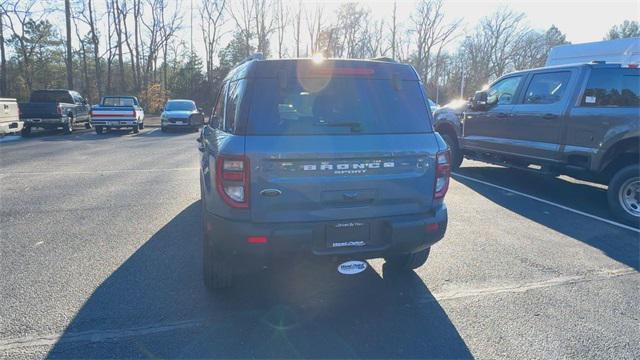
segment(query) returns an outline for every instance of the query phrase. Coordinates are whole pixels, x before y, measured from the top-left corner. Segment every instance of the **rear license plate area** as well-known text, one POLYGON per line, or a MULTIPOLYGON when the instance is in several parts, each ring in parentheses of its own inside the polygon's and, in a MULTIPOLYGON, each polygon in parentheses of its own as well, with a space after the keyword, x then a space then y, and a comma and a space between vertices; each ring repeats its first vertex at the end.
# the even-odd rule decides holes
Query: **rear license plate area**
POLYGON ((370 245, 371 237, 371 227, 369 223, 357 221, 352 221, 348 222, 344 222, 327 225, 325 239, 327 249, 354 248, 364 247, 370 245))

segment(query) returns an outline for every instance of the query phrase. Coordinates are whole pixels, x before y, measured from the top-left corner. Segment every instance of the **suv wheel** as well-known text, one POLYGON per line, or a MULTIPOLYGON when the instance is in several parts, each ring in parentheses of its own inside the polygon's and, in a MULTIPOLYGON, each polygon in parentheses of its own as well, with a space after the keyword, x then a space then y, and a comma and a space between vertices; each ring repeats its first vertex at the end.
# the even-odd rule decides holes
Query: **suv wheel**
POLYGON ((22 130, 21 131, 21 136, 25 137, 30 135, 31 133, 31 126, 24 126, 22 130))
POLYGON ((460 167, 463 160, 462 154, 459 148, 459 145, 457 139, 449 134, 445 133, 441 133, 442 138, 446 142, 450 149, 451 159, 451 165, 454 170, 460 167))
POLYGON ((102 134, 104 130, 102 126, 95 126, 95 130, 98 135, 102 134))
POLYGON ((139 129, 141 130, 144 129, 144 124, 142 121, 139 125, 139 129))
POLYGON ((640 224, 640 165, 629 165, 617 171, 609 183, 607 194, 609 206, 614 215, 619 219, 628 224, 636 226, 640 224))
POLYGON ((135 134, 139 133, 139 126, 136 124, 134 127, 133 125, 132 132, 135 134))
POLYGON ((86 122, 85 125, 85 129, 90 129, 92 128, 92 124, 90 122, 86 122))
POLYGON ((161 130, 162 132, 166 132, 167 130, 167 128, 163 126, 161 126, 161 130))
POLYGON ((205 232, 203 230, 203 273, 204 283, 207 289, 212 290, 221 289, 231 287, 232 283, 232 267, 230 263, 218 254, 215 254, 208 240, 205 232))
POLYGON ((394 256, 390 257, 385 257, 385 262, 388 267, 394 270, 401 271, 410 271, 418 268, 425 264, 428 258, 430 252, 430 248, 414 253, 394 256))

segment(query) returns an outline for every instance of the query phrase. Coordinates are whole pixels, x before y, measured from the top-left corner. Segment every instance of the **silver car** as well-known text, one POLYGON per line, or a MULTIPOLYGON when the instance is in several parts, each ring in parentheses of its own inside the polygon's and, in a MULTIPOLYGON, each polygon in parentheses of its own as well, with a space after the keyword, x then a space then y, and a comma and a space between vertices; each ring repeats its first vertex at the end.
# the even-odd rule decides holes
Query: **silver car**
POLYGON ((171 99, 173 100, 168 100, 161 115, 161 130, 166 131, 171 128, 187 128, 196 131, 204 124, 204 115, 200 108, 199 110, 194 101, 182 99, 171 99))

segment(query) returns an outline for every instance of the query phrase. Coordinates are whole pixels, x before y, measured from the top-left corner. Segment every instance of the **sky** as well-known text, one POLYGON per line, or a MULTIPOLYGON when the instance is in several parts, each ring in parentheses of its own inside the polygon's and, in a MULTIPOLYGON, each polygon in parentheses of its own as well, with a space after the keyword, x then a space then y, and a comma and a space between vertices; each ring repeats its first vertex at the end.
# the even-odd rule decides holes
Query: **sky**
MULTIPOLYGON (((505 6, 517 12, 523 12, 526 16, 526 23, 533 29, 544 31, 554 24, 566 35, 567 40, 573 43, 600 41, 612 26, 619 24, 626 20, 640 20, 640 0, 510 0, 445 0, 444 9, 446 19, 450 22, 461 19, 463 24, 461 35, 472 33, 474 28, 480 19, 505 6)), ((390 22, 394 0, 360 0, 359 2, 371 9, 371 16, 376 19, 384 18, 386 23, 390 22)), ((202 0, 172 0, 172 8, 178 7, 183 13, 183 27, 179 37, 189 43, 191 22, 189 9, 191 2, 196 6, 202 0)), ((415 0, 397 0, 398 22, 406 24, 415 6, 415 0)), ((328 20, 342 2, 337 0, 301 0, 306 4, 311 5, 318 3, 325 8, 325 16, 328 20)), ((193 31, 195 51, 201 55, 202 42, 198 11, 194 8, 193 31)), ((58 11, 47 17, 58 26, 61 34, 64 34, 64 20, 62 11, 58 11)), ((99 12, 104 11, 104 1, 94 0, 99 12)), ((297 6, 297 0, 283 0, 289 3, 291 10, 297 6)), ((452 51, 457 45, 455 41, 449 45, 452 51)), ((237 0, 226 0, 231 4, 237 4, 237 0)), ((222 40, 222 47, 226 44, 227 39, 222 40)), ((462 40, 465 36, 459 36, 458 41, 462 40)), ((272 46, 277 41, 272 38, 272 46)), ((309 36, 302 34, 305 40, 309 36)), ((291 45, 292 39, 286 41, 291 45)), ((106 34, 106 28, 101 31, 106 34)), ((74 47, 77 42, 74 38, 74 47)), ((232 25, 231 20, 228 25, 232 25)))

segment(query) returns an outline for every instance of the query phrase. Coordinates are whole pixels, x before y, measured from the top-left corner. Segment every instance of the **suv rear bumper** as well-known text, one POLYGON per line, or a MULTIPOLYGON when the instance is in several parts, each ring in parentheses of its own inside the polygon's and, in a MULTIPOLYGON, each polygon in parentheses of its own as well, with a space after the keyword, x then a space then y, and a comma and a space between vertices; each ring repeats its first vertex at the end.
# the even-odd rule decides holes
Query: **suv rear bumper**
POLYGON ((210 242, 215 252, 228 255, 252 256, 250 255, 279 257, 298 253, 322 256, 347 256, 351 258, 366 259, 383 257, 391 255, 412 253, 428 248, 443 238, 446 231, 448 219, 446 206, 443 204, 433 212, 422 214, 363 219, 353 219, 342 221, 308 222, 298 223, 257 223, 233 221, 217 216, 205 211, 204 221, 205 239, 210 242), (362 246, 328 247, 326 239, 326 230, 329 226, 347 222, 364 222, 370 225, 370 238, 378 239, 375 243, 362 246), (248 237, 267 237, 266 243, 249 243, 248 237))

